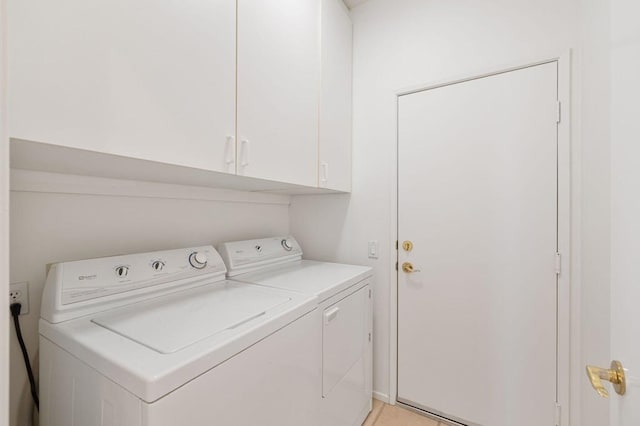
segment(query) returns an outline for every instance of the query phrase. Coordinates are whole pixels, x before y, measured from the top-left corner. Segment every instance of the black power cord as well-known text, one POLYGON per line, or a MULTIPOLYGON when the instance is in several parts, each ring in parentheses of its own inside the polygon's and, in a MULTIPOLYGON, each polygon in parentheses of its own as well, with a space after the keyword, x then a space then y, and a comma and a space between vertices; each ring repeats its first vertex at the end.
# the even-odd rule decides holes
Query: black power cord
POLYGON ((21 303, 14 303, 10 305, 11 314, 13 318, 16 333, 20 346, 24 360, 30 384, 32 398, 36 407, 39 412, 39 400, 36 385, 27 350, 21 331, 19 317, 21 310, 21 303))

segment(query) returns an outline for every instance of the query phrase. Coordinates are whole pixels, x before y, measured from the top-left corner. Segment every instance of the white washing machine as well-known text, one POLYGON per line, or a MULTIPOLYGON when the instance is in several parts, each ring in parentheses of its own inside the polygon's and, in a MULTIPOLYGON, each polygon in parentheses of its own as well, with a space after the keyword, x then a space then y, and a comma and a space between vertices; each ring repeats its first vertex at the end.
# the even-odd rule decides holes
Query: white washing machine
POLYGON ((320 424, 327 426, 344 426, 361 425, 371 410, 372 384, 372 302, 371 281, 372 271, 369 267, 303 260, 300 245, 291 237, 276 237, 263 239, 223 243, 219 249, 228 269, 228 277, 241 281, 317 297, 318 305, 316 319, 322 354, 320 364, 322 372, 322 388, 317 390, 321 409, 320 424))
POLYGON ((194 426, 317 425, 320 419, 317 389, 322 386, 320 371, 320 331, 316 326, 316 298, 312 295, 225 280, 225 264, 212 246, 201 247, 61 263, 51 266, 43 296, 40 326, 40 362, 41 426, 194 426))

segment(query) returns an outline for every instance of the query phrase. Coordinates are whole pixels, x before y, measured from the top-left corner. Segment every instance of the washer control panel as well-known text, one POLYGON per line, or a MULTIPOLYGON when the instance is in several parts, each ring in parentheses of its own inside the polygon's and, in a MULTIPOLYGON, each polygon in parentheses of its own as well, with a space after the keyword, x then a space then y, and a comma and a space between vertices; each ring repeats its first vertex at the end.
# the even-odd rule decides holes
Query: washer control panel
POLYGON ((134 291, 155 286, 189 278, 195 278, 207 274, 217 274, 218 278, 223 280, 226 269, 220 256, 214 248, 210 246, 170 250, 157 252, 110 257, 57 264, 56 268, 60 274, 61 301, 63 305, 134 291))

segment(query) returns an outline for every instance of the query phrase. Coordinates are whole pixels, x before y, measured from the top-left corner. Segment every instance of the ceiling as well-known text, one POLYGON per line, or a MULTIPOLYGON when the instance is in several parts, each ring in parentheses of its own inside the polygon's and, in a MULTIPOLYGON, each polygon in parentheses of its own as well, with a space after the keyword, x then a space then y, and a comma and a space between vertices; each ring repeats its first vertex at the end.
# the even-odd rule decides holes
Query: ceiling
POLYGON ((363 3, 368 0, 343 0, 344 2, 350 9, 358 5, 363 3))

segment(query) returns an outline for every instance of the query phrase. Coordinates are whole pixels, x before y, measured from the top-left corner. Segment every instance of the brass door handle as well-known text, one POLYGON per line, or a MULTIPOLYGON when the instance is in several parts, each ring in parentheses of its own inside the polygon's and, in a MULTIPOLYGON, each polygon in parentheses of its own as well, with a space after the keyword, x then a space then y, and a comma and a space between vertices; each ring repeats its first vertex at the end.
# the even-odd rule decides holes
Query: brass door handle
POLYGON ((403 272, 407 273, 411 273, 420 272, 420 270, 414 268, 414 266, 409 262, 405 262, 402 264, 402 268, 403 272))
POLYGON ((626 391, 626 380, 624 370, 622 365, 619 361, 613 360, 610 369, 606 369, 588 365, 586 368, 587 374, 593 387, 601 397, 607 398, 609 395, 601 380, 609 381, 613 386, 615 391, 620 395, 624 395, 626 391))

